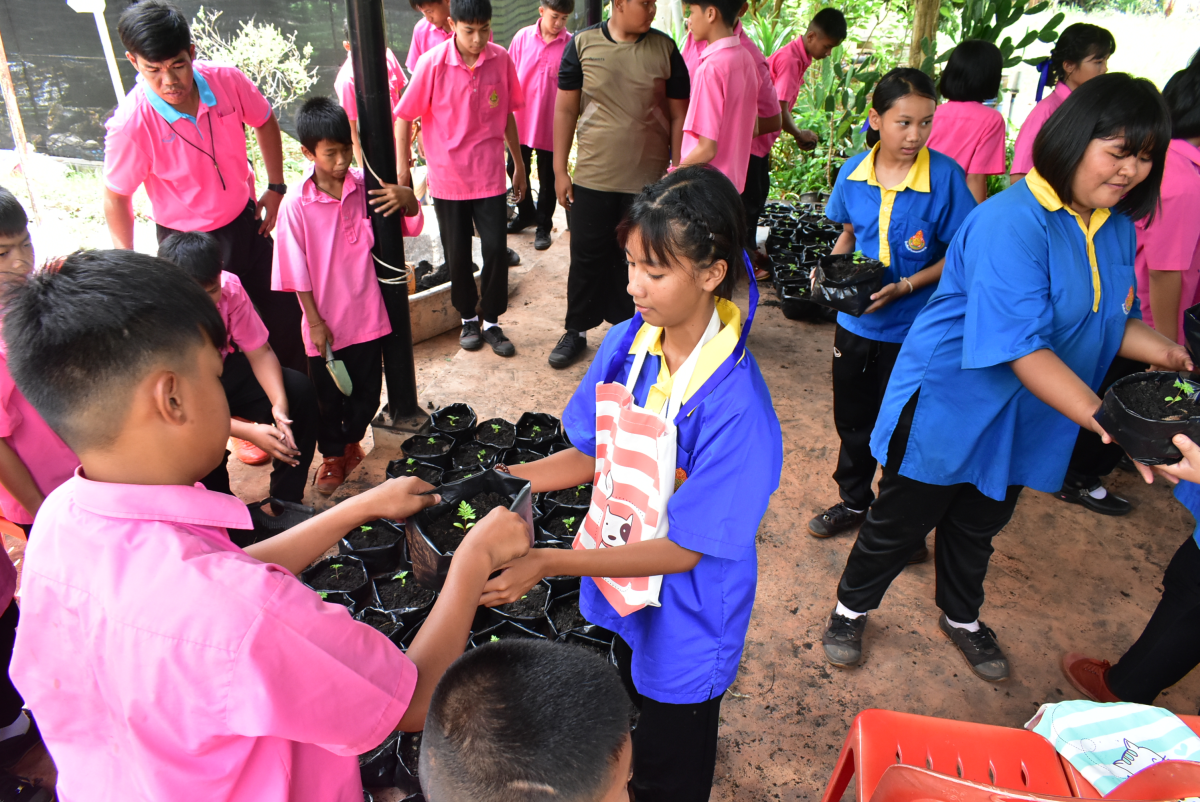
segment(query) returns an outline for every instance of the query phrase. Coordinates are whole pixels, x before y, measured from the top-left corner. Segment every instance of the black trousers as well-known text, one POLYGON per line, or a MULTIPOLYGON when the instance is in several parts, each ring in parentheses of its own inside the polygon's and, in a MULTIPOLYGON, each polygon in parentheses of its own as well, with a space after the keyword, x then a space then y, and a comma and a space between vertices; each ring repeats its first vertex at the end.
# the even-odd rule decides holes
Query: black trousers
POLYGON ((382 389, 382 338, 333 350, 334 359, 343 361, 353 384, 353 390, 350 396, 343 395, 328 372, 325 359, 321 357, 309 357, 309 375, 315 388, 319 417, 317 444, 323 456, 342 457, 347 445, 361 441, 365 435, 367 427, 379 409, 382 389))
POLYGON ((574 202, 571 212, 570 265, 567 286, 567 310, 565 326, 569 330, 586 331, 606 321, 613 324, 632 318, 634 313, 634 304, 627 291, 628 273, 624 252, 617 240, 616 229, 632 204, 635 195, 591 190, 576 184, 574 188, 574 202))
MULTIPOLYGON (((271 497, 302 504, 309 468, 313 458, 319 421, 316 392, 307 374, 284 367, 283 381, 293 433, 299 452, 298 465, 292 466, 280 460, 274 460, 270 481, 271 497)), ((231 415, 259 423, 273 424, 270 400, 254 375, 249 362, 244 353, 235 351, 226 357, 222 379, 231 415)), ((232 495, 226 460, 201 481, 207 489, 232 495)))
POLYGON ((725 692, 705 702, 689 704, 671 704, 659 702, 641 695, 634 685, 631 672, 632 648, 618 636, 614 645, 614 652, 624 685, 639 713, 638 723, 633 733, 633 776, 631 784, 637 802, 706 802, 709 798, 715 771, 717 738, 721 703, 725 692))
MULTIPOLYGON (((294 293, 273 291, 271 287, 273 256, 273 241, 271 237, 258 235, 259 222, 255 217, 255 201, 251 199, 241 214, 231 222, 208 233, 216 238, 221 248, 223 268, 238 276, 269 332, 269 341, 283 366, 302 372, 306 370, 305 350, 301 336, 301 310, 294 293)), ((158 225, 157 236, 160 243, 176 230, 158 225)))
POLYGON ((487 198, 457 201, 434 198, 434 205, 451 280, 451 302, 462 319, 470 319, 481 313, 484 321, 495 323, 508 307, 508 277, 506 219, 507 215, 506 196, 502 194, 487 198), (483 263, 481 277, 482 299, 474 281, 471 251, 472 231, 477 231, 480 238, 483 263))
MULTIPOLYGON (((1072 453, 1064 483, 1067 487, 1091 489, 1116 467, 1125 451, 1116 443, 1104 444, 1098 434, 1081 428, 1072 453)), ((1123 377, 1146 370, 1147 365, 1117 356, 1103 379, 1098 394, 1102 397, 1112 384, 1123 377)))
POLYGON ((756 240, 758 220, 762 212, 769 193, 770 183, 770 166, 768 157, 750 155, 744 190, 741 196, 746 210, 748 231, 747 246, 750 250, 754 249, 756 240))
POLYGON ((1167 566, 1163 581, 1163 594, 1157 607, 1139 638, 1110 670, 1107 676, 1108 686, 1121 700, 1151 705, 1160 693, 1180 681, 1200 663, 1200 549, 1190 533, 1167 566))
POLYGON ((16 632, 19 621, 19 609, 14 598, 0 617, 0 659, 5 669, 0 680, 0 726, 7 726, 13 723, 22 710, 24 702, 22 697, 9 678, 8 669, 11 662, 15 641, 16 632))
POLYGON ((859 336, 837 325, 835 334, 832 374, 834 423, 841 442, 837 466, 833 475, 843 502, 853 510, 866 510, 875 498, 872 489, 877 463, 871 452, 869 442, 901 344, 876 341, 859 336))
POLYGON ((901 573, 913 553, 931 531, 935 530, 936 604, 953 622, 968 623, 977 620, 984 598, 983 584, 993 549, 991 542, 1012 517, 1022 486, 1010 486, 1003 501, 989 498, 972 485, 965 483, 947 486, 927 484, 901 475, 896 470, 903 461, 918 397, 915 393, 904 409, 889 446, 888 460, 882 471, 879 496, 871 506, 852 549, 838 587, 838 601, 855 612, 867 612, 879 606, 891 582, 901 573))
MULTIPOLYGON (((520 149, 527 179, 532 187, 531 168, 533 155, 536 151, 539 179, 538 199, 535 205, 531 192, 527 192, 518 206, 519 219, 536 221, 536 232, 550 234, 553 214, 556 204, 555 179, 553 160, 553 152, 549 150, 537 149, 522 145, 520 149)), ((506 170, 511 179, 515 166, 510 152, 507 158, 506 170)))

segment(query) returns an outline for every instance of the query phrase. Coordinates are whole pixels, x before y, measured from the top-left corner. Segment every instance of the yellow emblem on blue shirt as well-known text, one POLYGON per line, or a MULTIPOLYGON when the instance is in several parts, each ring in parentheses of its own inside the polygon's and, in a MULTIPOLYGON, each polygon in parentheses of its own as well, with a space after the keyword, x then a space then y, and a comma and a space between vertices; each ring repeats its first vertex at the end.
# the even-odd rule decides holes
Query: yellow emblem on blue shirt
POLYGON ((1135 296, 1135 289, 1131 286, 1130 288, 1123 305, 1124 312, 1127 316, 1132 308, 1135 296))
POLYGON ((915 253, 922 253, 927 247, 927 243, 924 236, 923 230, 918 230, 915 234, 906 241, 906 246, 909 251, 915 253))

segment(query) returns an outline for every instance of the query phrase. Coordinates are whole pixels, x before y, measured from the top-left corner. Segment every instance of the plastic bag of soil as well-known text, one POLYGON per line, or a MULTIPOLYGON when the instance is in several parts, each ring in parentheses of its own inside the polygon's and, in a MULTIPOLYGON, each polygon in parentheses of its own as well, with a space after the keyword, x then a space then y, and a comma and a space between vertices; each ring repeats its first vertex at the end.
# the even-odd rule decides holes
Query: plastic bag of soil
POLYGON ((1181 433, 1200 443, 1200 381, 1194 382, 1177 373, 1165 372, 1141 372, 1122 378, 1110 387, 1095 418, 1108 434, 1135 460, 1146 465, 1172 464, 1182 460, 1182 454, 1170 441, 1175 435, 1181 433))
POLYGON ((443 471, 439 468, 410 457, 389 461, 385 474, 388 479, 410 476, 415 476, 432 485, 436 486, 441 484, 443 471))
POLYGON ((399 568, 403 557, 402 548, 404 537, 403 526, 394 521, 378 519, 367 523, 348 533, 338 544, 339 554, 354 556, 361 559, 369 575, 395 571, 399 568))
POLYGON ((870 296, 881 289, 886 268, 879 260, 868 259, 859 254, 841 254, 822 257, 814 271, 811 301, 859 318, 872 303, 870 296))
POLYGON ((370 751, 359 756, 360 773, 363 786, 367 788, 375 788, 391 786, 394 780, 394 776, 399 759, 397 753, 397 742, 401 735, 397 732, 393 732, 381 745, 370 751))

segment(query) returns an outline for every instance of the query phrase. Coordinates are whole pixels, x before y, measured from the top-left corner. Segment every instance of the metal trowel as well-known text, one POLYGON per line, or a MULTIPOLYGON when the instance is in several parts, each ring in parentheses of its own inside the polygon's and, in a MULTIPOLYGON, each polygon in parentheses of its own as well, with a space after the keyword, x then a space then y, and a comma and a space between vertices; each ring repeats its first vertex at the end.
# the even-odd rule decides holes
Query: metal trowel
POLYGON ((327 341, 325 344, 325 356, 327 369, 336 386, 341 393, 346 396, 350 396, 353 391, 353 384, 343 361, 334 359, 332 351, 327 341))

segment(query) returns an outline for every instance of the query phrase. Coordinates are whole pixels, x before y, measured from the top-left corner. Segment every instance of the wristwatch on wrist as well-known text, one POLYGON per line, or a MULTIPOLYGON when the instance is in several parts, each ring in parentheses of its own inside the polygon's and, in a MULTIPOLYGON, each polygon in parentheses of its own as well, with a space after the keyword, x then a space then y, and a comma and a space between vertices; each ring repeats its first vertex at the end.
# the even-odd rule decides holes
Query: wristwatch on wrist
POLYGON ((281 195, 286 195, 287 189, 287 183, 270 183, 266 186, 268 190, 273 191, 281 195))

